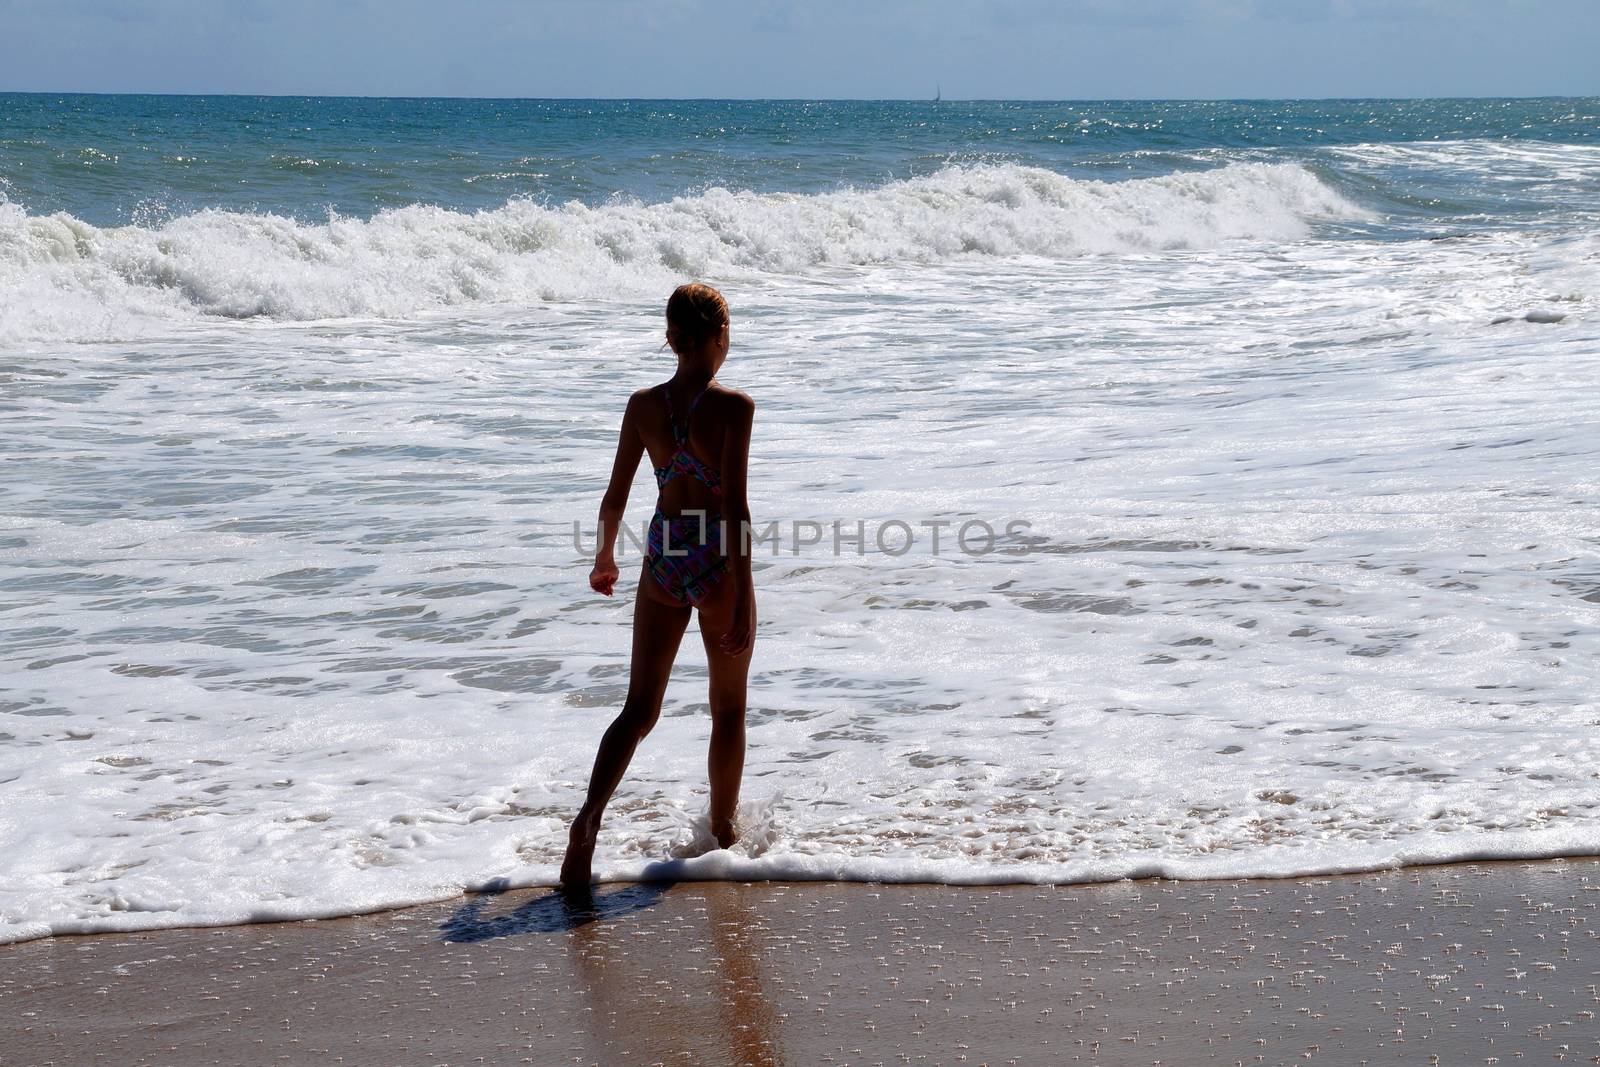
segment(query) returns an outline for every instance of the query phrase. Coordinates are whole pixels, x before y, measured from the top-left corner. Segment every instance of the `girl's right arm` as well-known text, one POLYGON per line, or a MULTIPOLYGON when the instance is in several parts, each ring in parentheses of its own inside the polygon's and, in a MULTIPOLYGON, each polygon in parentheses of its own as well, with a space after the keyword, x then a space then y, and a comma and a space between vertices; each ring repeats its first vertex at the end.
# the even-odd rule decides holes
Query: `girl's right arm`
POLYGON ((641 390, 630 397, 623 418, 610 481, 601 502, 598 519, 598 549, 594 567, 590 576, 591 588, 606 596, 611 596, 619 574, 614 555, 615 546, 632 482, 644 450, 643 439, 638 430, 638 413, 641 399, 648 390, 641 390))

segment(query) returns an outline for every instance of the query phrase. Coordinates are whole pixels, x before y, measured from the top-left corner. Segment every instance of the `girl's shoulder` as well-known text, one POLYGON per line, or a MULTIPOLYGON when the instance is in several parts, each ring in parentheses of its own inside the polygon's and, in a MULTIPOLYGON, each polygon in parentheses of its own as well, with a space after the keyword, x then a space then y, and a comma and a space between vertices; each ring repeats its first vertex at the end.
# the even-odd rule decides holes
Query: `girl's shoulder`
POLYGON ((702 405, 713 401, 719 409, 729 415, 750 413, 755 410, 755 401, 747 393, 724 386, 720 383, 714 383, 707 389, 702 405))
MULTIPOLYGON (((697 410, 712 412, 714 418, 725 419, 746 418, 753 414, 756 406, 753 398, 741 391, 713 382, 708 387, 696 406, 697 410)), ((630 413, 648 410, 662 412, 667 411, 670 401, 666 394, 671 382, 663 382, 655 385, 637 389, 630 395, 627 406, 630 413)))

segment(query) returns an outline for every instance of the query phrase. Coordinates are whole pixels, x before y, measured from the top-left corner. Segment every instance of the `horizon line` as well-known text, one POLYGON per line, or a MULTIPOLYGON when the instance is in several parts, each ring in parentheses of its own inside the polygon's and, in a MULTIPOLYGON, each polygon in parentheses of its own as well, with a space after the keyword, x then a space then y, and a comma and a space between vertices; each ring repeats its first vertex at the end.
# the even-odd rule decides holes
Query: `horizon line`
POLYGON ((328 99, 351 100, 438 100, 512 102, 660 102, 705 103, 1007 103, 1053 104, 1084 103, 1220 103, 1331 102, 1475 100, 1577 100, 1600 99, 1600 94, 1545 93, 1541 94, 1383 96, 1361 95, 1291 96, 1010 97, 1000 96, 943 97, 937 100, 926 97, 754 97, 684 96, 506 96, 343 93, 213 92, 160 90, 127 91, 66 89, 54 90, 26 89, 0 89, 0 96, 73 96, 280 99, 307 100, 328 99))

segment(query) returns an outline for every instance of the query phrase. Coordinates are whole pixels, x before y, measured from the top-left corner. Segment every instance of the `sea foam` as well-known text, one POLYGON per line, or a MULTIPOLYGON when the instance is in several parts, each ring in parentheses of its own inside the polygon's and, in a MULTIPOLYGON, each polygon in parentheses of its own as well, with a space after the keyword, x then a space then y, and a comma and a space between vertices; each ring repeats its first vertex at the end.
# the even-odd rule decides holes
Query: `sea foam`
MULTIPOLYGON (((5 208, 0 323, 15 338, 0 364, 6 473, 0 541, 0 942, 66 933, 341 915, 494 887, 552 883, 600 735, 626 693, 632 555, 617 599, 592 596, 570 524, 592 521, 626 392, 667 376, 658 318, 666 284, 692 272, 734 282, 735 346, 723 376, 760 403, 750 485, 757 520, 1030 520, 1029 554, 779 552, 757 560, 762 625, 752 672, 740 844, 725 852, 707 839, 705 661, 687 639, 662 714, 607 812, 595 860, 599 878, 833 878, 983 882, 1311 874, 1422 862, 1600 853, 1600 581, 1594 562, 1597 300, 1595 231, 1565 174, 1570 152, 1521 159, 1450 146, 1350 154, 1336 166, 1242 165, 1099 185, 1006 163, 946 169, 923 179, 812 196, 705 191, 655 203, 546 207, 520 201, 476 214, 415 207, 317 224, 260 214, 205 213, 116 229, 5 208), (1420 169, 1440 184, 1477 181, 1468 214, 1429 215, 1420 169), (1367 225, 1343 189, 1398 189, 1405 218, 1367 225), (1525 213, 1477 214, 1515 169, 1525 213), (152 339, 72 346, 49 340, 143 333, 152 339)), ((642 471, 628 517, 642 522, 654 492, 642 471)))

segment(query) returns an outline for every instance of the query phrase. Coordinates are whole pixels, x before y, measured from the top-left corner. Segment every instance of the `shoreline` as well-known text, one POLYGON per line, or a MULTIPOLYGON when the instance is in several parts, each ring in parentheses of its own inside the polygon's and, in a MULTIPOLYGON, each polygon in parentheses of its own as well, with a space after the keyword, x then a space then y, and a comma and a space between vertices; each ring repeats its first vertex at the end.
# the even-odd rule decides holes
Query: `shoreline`
MULTIPOLYGON (((1123 884, 1162 883, 1193 885, 1297 881, 1357 877, 1462 866, 1600 861, 1600 852, 1576 851, 1552 855, 1508 856, 1502 848, 1450 859, 1375 866, 1358 865, 1343 869, 1305 873, 1178 877, 1161 874, 1138 874, 1072 881, 954 879, 880 878, 793 874, 769 877, 747 871, 761 861, 712 853, 705 857, 656 861, 644 865, 643 877, 614 879, 594 883, 590 895, 603 895, 624 887, 733 884, 750 887, 765 885, 828 885, 908 888, 997 889, 1083 889, 1123 884)), ((555 892, 555 885, 544 883, 518 884, 502 877, 479 888, 468 888, 432 898, 349 911, 334 906, 324 914, 275 916, 235 921, 181 923, 124 929, 76 930, 38 934, 0 943, 0 951, 42 940, 147 935, 175 932, 362 919, 504 895, 555 892)))
POLYGON ((592 1063, 1142 1063, 1403 1062, 1508 1060, 1523 1052, 1583 1063, 1600 1053, 1600 859, 1458 863, 1306 878, 1178 882, 1149 879, 1069 886, 970 887, 816 882, 682 882, 600 886, 593 909, 573 909, 548 889, 514 890, 340 919, 47 938, 0 947, 0 995, 10 1007, 3 1046, 18 1063, 238 1063, 342 1057, 344 1064, 473 1062, 592 1063))

